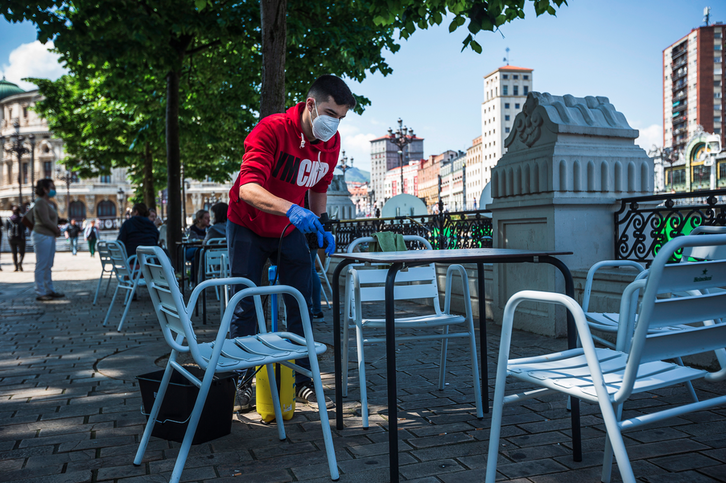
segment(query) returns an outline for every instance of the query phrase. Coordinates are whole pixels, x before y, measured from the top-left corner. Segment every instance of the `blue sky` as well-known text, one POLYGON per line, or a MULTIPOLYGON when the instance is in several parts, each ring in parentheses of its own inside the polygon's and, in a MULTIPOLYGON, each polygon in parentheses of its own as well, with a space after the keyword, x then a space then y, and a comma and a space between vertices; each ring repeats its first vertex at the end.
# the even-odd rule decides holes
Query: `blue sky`
MULTIPOLYGON (((401 51, 386 56, 394 71, 390 76, 371 75, 362 84, 350 83, 354 91, 371 99, 373 103, 362 116, 351 113, 341 124, 343 147, 355 160, 354 165, 367 171, 370 167, 369 139, 384 135, 399 117, 420 136, 425 138, 424 147, 426 157, 450 149, 466 149, 474 138, 481 134, 480 107, 483 100, 483 76, 504 64, 505 48, 510 47, 510 65, 533 68, 533 90, 580 96, 592 95, 608 97, 616 109, 624 113, 631 126, 641 131, 640 145, 646 148, 662 142, 662 49, 702 24, 703 7, 712 6, 711 20, 726 22, 726 5, 722 2, 709 2, 685 0, 607 0, 570 0, 570 5, 559 9, 556 17, 548 16, 536 17, 529 6, 526 18, 504 26, 500 32, 478 34, 477 39, 484 49, 482 54, 461 50, 461 43, 467 32, 464 28, 450 34, 447 22, 438 27, 416 32, 408 41, 402 41, 401 51)), ((12 82, 18 76, 54 77, 61 74, 53 59, 35 41, 35 29, 30 24, 10 24, 0 19, 0 68, 12 82)))

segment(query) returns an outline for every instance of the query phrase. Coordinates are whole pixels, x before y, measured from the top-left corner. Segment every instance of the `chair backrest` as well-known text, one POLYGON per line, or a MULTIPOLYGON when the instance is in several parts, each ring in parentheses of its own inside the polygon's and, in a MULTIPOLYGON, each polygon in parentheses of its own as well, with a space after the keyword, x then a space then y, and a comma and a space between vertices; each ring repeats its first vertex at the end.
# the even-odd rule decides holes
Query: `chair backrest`
POLYGON ((203 243, 206 245, 225 245, 228 243, 227 242, 226 238, 212 238, 203 243))
POLYGON ((129 265, 125 246, 122 241, 114 240, 105 242, 108 251, 110 262, 111 263, 118 282, 127 285, 132 282, 133 274, 130 266, 129 265))
POLYGON ((97 253, 98 251, 100 261, 102 265, 102 270, 106 270, 106 265, 112 265, 111 256, 107 245, 109 241, 99 241, 96 247, 97 253))
MULTIPOLYGON (((431 299, 436 314, 441 313, 439 301, 439 294, 435 264, 431 264, 423 266, 409 268, 405 271, 399 271, 396 276, 394 291, 394 300, 412 300, 431 299)), ((360 302, 380 302, 385 301, 385 283, 388 270, 374 267, 371 269, 355 267, 356 275, 360 288, 360 302)), ((420 243, 427 249, 432 249, 430 242, 424 238, 416 235, 404 235, 404 241, 415 241, 420 243)), ((352 252, 354 247, 362 243, 369 243, 377 240, 372 237, 363 237, 355 240, 348 246, 348 253, 352 252)))
MULTIPOLYGON (((726 259, 726 246, 703 245, 705 246, 689 247, 685 247, 682 256, 682 261, 688 261, 690 258, 704 260, 709 260, 726 259)), ((726 234, 726 226, 698 226, 688 236, 701 235, 705 235, 726 234)))
POLYGON ((221 276, 223 259, 227 253, 227 248, 221 249, 207 249, 204 256, 205 270, 205 275, 208 279, 211 276, 221 276))
POLYGON ((668 359, 711 351, 726 347, 726 324, 719 323, 697 327, 688 330, 668 331, 648 335, 649 329, 703 322, 707 320, 718 320, 726 317, 726 291, 709 293, 712 289, 726 286, 726 260, 687 262, 673 264, 668 262, 673 253, 687 247, 715 246, 726 247, 726 235, 710 235, 706 236, 686 236, 675 238, 663 246, 652 263, 647 280, 633 283, 645 285, 637 325, 634 332, 623 388, 632 387, 638 367, 643 362, 668 359), (684 292, 695 294, 683 297, 658 298, 658 294, 665 292, 684 292))
POLYGON ((166 342, 174 349, 181 352, 191 351, 195 360, 199 360, 199 355, 195 337, 187 309, 180 291, 174 271, 168 258, 160 247, 143 246, 136 249, 142 272, 146 281, 151 300, 166 342), (182 344, 183 340, 177 336, 183 336, 186 340, 186 345, 182 344))

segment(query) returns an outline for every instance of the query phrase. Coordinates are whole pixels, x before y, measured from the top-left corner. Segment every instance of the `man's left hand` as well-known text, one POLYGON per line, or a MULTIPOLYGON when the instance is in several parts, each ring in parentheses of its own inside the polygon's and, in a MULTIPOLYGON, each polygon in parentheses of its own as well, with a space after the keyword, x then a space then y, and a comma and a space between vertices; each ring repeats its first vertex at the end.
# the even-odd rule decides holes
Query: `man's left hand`
MULTIPOLYGON (((325 231, 323 235, 324 239, 327 243, 327 247, 325 248, 325 252, 326 256, 331 256, 335 251, 335 240, 331 232, 325 231)), ((321 240, 318 245, 321 247, 325 244, 321 240)))

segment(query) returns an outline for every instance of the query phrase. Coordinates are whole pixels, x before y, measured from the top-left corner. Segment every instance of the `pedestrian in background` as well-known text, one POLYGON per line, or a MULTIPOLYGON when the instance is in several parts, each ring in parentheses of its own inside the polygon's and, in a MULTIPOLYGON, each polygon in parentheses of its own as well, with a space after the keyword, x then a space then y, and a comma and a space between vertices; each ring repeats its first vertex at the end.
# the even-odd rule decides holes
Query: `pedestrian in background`
POLYGON ((100 236, 98 229, 95 225, 95 220, 90 220, 84 231, 84 239, 87 241, 89 250, 91 257, 95 257, 95 246, 100 236))
POLYGON ((138 246, 157 246, 159 238, 159 233, 153 223, 149 218, 149 211, 147 207, 144 203, 137 203, 132 208, 132 216, 124 222, 121 228, 117 239, 125 245, 127 258, 136 254, 136 250, 138 246))
POLYGON ((78 237, 81 231, 81 227, 77 225, 76 219, 72 219, 68 225, 65 230, 65 237, 69 240, 72 253, 73 257, 77 255, 78 247, 78 237))
POLYGON ((8 240, 12 253, 13 260, 15 267, 15 271, 23 271, 22 265, 25 253, 26 243, 26 228, 22 222, 22 218, 19 206, 12 206, 12 216, 6 221, 6 225, 8 240))
POLYGON ((36 200, 33 210, 34 224, 32 236, 36 256, 35 279, 36 300, 46 301, 65 296, 61 293, 55 292, 52 281, 52 269, 56 247, 56 237, 60 236, 61 232, 58 226, 58 217, 56 209, 50 201, 56 194, 55 186, 53 180, 45 178, 38 181, 35 188, 36 200))
POLYGON ((208 228, 207 233, 204 239, 204 244, 207 244, 210 239, 226 238, 227 217, 228 205, 223 201, 212 206, 211 210, 213 217, 213 225, 208 228))

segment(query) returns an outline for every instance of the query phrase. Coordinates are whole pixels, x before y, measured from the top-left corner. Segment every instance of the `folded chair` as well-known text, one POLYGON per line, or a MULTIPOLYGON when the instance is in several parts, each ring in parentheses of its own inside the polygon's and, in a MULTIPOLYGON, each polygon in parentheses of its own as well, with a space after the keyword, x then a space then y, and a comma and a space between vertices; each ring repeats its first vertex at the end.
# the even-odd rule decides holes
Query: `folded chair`
MULTIPOLYGON (((325 345, 314 341, 306 302, 298 290, 288 286, 257 287, 247 279, 238 277, 203 281, 193 290, 188 305, 184 303, 169 260, 159 247, 139 247, 137 251, 153 305, 165 340, 172 350, 134 461, 134 465, 140 465, 174 369, 200 389, 170 480, 175 483, 180 480, 182 473, 211 383, 216 373, 237 371, 265 364, 270 378, 270 387, 277 387, 272 363, 280 363, 311 377, 318 400, 325 401, 317 357, 327 349, 325 345), (238 292, 230 300, 214 341, 202 343, 197 340, 190 318, 197 299, 206 287, 240 284, 249 287, 238 292), (288 332, 267 332, 260 295, 288 293, 296 299, 302 316, 304 337, 288 332), (226 339, 234 309, 240 300, 247 297, 253 297, 258 321, 259 334, 252 336, 226 339), (205 373, 201 381, 177 362, 178 353, 189 353, 205 373), (309 357, 311 370, 307 370, 287 361, 309 357)), ((325 448, 332 480, 337 480, 339 476, 326 407, 321 403, 319 412, 325 448)), ((286 440, 278 392, 271 391, 278 431, 279 440, 286 440)))
POLYGON ((113 309, 113 307, 120 288, 126 291, 124 300, 125 308, 119 323, 117 330, 121 331, 136 290, 139 285, 146 285, 144 280, 140 278, 140 271, 133 268, 136 264, 136 254, 128 259, 124 243, 117 241, 107 241, 106 246, 113 269, 114 274, 117 280, 117 285, 102 326, 106 326, 113 309))
MULTIPOLYGON (((477 417, 482 418, 483 414, 475 335, 469 290, 469 281, 465 268, 460 265, 449 265, 447 272, 444 311, 440 308, 438 287, 435 263, 419 267, 412 267, 398 273, 395 280, 394 295, 396 300, 428 300, 432 307, 432 313, 397 318, 395 322, 397 329, 435 329, 440 331, 433 334, 396 337, 396 342, 403 341, 441 339, 441 350, 439 372, 439 391, 444 389, 448 340, 452 338, 468 338, 469 344, 477 417), (452 314, 450 310, 453 275, 459 275, 462 281, 465 316, 452 314), (463 332, 448 333, 450 326, 462 326, 463 332)), ((364 330, 385 328, 385 318, 365 318, 362 313, 363 307, 366 303, 382 304, 385 300, 384 287, 388 270, 379 266, 367 267, 353 264, 348 273, 346 281, 343 335, 343 395, 347 397, 349 328, 355 328, 361 401, 362 424, 365 429, 369 426, 365 369, 364 344, 385 342, 385 337, 370 337, 364 335, 364 330)), ((408 242, 416 241, 430 251, 432 245, 425 239, 419 236, 407 235, 403 239, 408 242)), ((348 246, 348 252, 352 252, 357 244, 375 241, 373 237, 363 237, 356 240, 348 246)))
POLYGON ((105 274, 108 273, 108 280, 104 296, 106 296, 113 276, 113 264, 111 260, 106 241, 99 241, 96 248, 102 267, 102 271, 100 275, 92 305, 96 305, 97 300, 100 288, 105 274))
POLYGON ((726 369, 711 372, 665 361, 685 356, 726 348, 726 324, 720 322, 726 315, 726 292, 713 290, 726 286, 726 260, 668 263, 672 254, 684 248, 693 247, 692 254, 700 247, 726 247, 726 235, 704 236, 683 236, 670 241, 662 247, 653 262, 647 278, 630 283, 622 295, 616 348, 595 348, 584 311, 572 298, 559 294, 524 290, 512 296, 505 307, 498 363, 486 476, 486 483, 495 482, 503 404, 542 396, 551 392, 558 392, 598 404, 604 421, 607 433, 602 476, 602 482, 610 482, 613 452, 624 483, 635 483, 635 478, 621 432, 698 410, 711 408, 726 403, 726 394, 622 420, 623 404, 634 394, 651 391, 694 380, 719 381, 726 377, 726 369), (582 347, 562 352, 513 360, 509 359, 514 314, 519 304, 526 300, 562 304, 573 314, 582 347), (507 375, 541 388, 505 397, 505 387, 507 375), (633 294, 642 289, 643 294, 636 320, 632 313, 633 294), (658 298, 660 293, 687 292, 683 297, 658 298), (685 329, 683 324, 699 324, 685 329), (675 326, 680 330, 664 330, 675 326))

